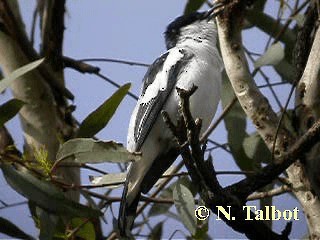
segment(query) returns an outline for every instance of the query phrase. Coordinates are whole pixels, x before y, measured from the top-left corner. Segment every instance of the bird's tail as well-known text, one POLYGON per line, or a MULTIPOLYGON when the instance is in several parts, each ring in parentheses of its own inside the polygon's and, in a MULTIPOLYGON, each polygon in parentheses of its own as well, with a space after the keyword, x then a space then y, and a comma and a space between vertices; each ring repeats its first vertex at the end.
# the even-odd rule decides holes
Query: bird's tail
POLYGON ((136 214, 137 207, 142 193, 147 193, 157 181, 161 176, 170 166, 178 156, 179 152, 178 148, 172 148, 167 151, 157 156, 152 163, 150 167, 146 167, 145 162, 141 161, 136 162, 132 163, 128 172, 125 184, 120 205, 118 224, 119 231, 121 237, 130 237, 132 228, 136 214), (129 187, 129 182, 130 184, 130 190, 129 187))
POLYGON ((123 192, 122 197, 120 204, 119 215, 118 224, 119 232, 121 237, 127 237, 131 236, 131 230, 136 216, 136 212, 139 201, 141 195, 141 191, 138 191, 136 196, 134 197, 133 202, 132 200, 130 204, 127 200, 128 190, 128 185, 129 181, 126 181, 123 192))

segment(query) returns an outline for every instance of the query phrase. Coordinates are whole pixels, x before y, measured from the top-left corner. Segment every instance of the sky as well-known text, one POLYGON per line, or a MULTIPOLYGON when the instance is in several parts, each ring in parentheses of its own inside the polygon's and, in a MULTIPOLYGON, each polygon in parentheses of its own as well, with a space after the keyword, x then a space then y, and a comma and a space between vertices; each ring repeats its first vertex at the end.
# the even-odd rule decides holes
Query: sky
MULTIPOLYGON (((165 51, 165 46, 163 36, 166 27, 173 19, 182 14, 186 0, 177 0, 149 1, 145 0, 127 1, 122 0, 112 1, 99 0, 91 1, 78 0, 80 1, 67 1, 66 25, 64 47, 64 54, 75 59, 92 58, 110 58, 150 63, 165 51)), ((93 75, 87 74, 81 74, 71 69, 65 69, 66 87, 76 95, 73 104, 77 106, 74 115, 80 122, 93 110, 106 100, 116 89, 108 83, 93 75)), ((138 94, 146 68, 112 63, 91 63, 100 67, 103 74, 121 85, 132 82, 131 92, 138 94)), ((121 104, 115 115, 106 128, 97 135, 102 140, 114 140, 125 144, 130 115, 136 101, 127 96, 121 104)), ((0 210, 0 216, 7 218, 32 235, 37 236, 38 232, 35 227, 25 204, 17 207, 8 208, 0 210)), ((210 235, 216 238, 239 238, 244 236, 233 231, 222 222, 210 220, 210 235)), ((244 45, 250 45, 250 50, 260 53, 265 45, 259 44, 265 41, 266 36, 252 29, 244 33, 244 45)), ((216 170, 238 170, 231 157, 221 150, 213 151, 214 162, 216 170)), ((8 187, 0 174, 0 192, 3 193, 0 199, 8 203, 20 202, 24 199, 8 187)), ((20 0, 21 11, 26 24, 26 31, 30 33, 31 16, 36 2, 32 0, 20 0)), ((274 197, 274 203, 280 209, 292 209, 299 205, 290 195, 283 197, 274 197)), ((6 126, 14 137, 18 146, 23 146, 23 138, 17 128, 20 121, 16 118, 6 126)), ((301 220, 293 223, 293 237, 299 238, 306 233, 306 224, 301 213, 301 220)), ((220 124, 211 137, 218 142, 225 143, 227 139, 224 124, 220 124)), ((167 226, 172 223, 162 235, 167 238, 177 229, 187 232, 181 223, 176 225, 176 221, 166 222, 167 226)), ((230 175, 218 177, 223 185, 228 185, 240 179, 239 176, 230 175)), ((274 231, 281 232, 285 226, 284 222, 274 223, 274 231)), ((268 5, 268 12, 274 15, 277 3, 268 5)), ((118 171, 109 165, 99 167, 109 171, 118 171)), ((83 182, 88 183, 87 173, 82 173, 83 182)), ((254 131, 252 124, 248 123, 248 131, 254 131)), ((279 77, 274 75, 272 82, 280 81, 279 77)), ((284 90, 282 86, 275 90, 279 93, 284 90)), ((266 95, 271 96, 269 90, 262 90, 266 95)), ((114 195, 120 195, 122 190, 117 190, 114 195)), ((285 99, 286 95, 280 93, 280 98, 285 99)), ((107 216, 107 221, 112 221, 112 216, 107 216)), ((7 93, 3 98, 9 98, 11 94, 7 93)), ((216 118, 222 110, 220 105, 216 118)), ((184 237, 179 232, 175 237, 184 237)), ((155 223, 160 220, 156 218, 151 221, 155 223)), ((118 207, 115 203, 114 210, 116 213, 118 207)), ((36 41, 36 49, 40 43, 36 41)), ((271 99, 273 106, 275 102, 271 99)), ((5 236, 0 234, 0 238, 5 236)))

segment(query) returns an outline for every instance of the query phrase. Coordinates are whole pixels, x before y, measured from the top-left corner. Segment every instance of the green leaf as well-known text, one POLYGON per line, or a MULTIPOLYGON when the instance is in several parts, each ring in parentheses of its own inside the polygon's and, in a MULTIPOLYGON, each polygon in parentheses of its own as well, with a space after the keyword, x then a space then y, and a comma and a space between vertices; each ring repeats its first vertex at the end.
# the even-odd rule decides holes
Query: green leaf
POLYGON ((277 65, 280 61, 284 59, 285 54, 284 49, 279 41, 269 47, 265 53, 255 61, 254 65, 255 69, 267 65, 277 65))
POLYGON ((8 220, 4 218, 0 217, 0 232, 5 234, 9 236, 14 238, 25 239, 29 240, 34 238, 23 231, 18 227, 14 224, 8 220))
POLYGON ((85 223, 85 219, 78 218, 74 218, 71 220, 71 224, 74 229, 77 228, 79 228, 75 235, 80 238, 83 239, 96 239, 95 230, 93 225, 90 221, 85 223))
MULTIPOLYGON (((197 227, 196 232, 192 237, 192 239, 211 239, 208 234, 209 228, 209 216, 207 219, 203 220, 201 220, 197 219, 197 227)), ((198 206, 205 206, 205 204, 204 202, 200 197, 199 201, 198 206)))
POLYGON ((106 162, 121 163, 125 163, 131 161, 138 161, 141 157, 139 154, 131 153, 124 148, 122 144, 116 143, 112 141, 105 142, 101 141, 97 141, 89 138, 76 138, 68 141, 61 146, 57 154, 57 161, 64 160, 68 162, 89 163, 101 163, 106 162))
POLYGON ((81 124, 78 131, 77 136, 80 137, 92 137, 107 125, 110 119, 111 119, 119 105, 129 90, 131 85, 129 82, 118 89, 114 94, 95 110, 87 116, 81 124))
POLYGON ((17 99, 12 99, 1 105, 0 106, 0 127, 2 127, 5 123, 16 115, 20 110, 25 103, 25 102, 22 101, 17 99))
MULTIPOLYGON (((192 182, 189 178, 189 177, 184 176, 186 177, 180 177, 178 181, 173 183, 168 187, 161 192, 160 197, 160 198, 167 199, 172 199, 173 197, 173 189, 174 189, 177 182, 179 181, 180 184, 182 184, 188 188, 191 192, 194 197, 198 191, 198 186, 197 186, 194 184, 192 182)), ((148 213, 148 215, 149 217, 161 215, 166 214, 168 214, 171 207, 171 205, 169 204, 153 203, 148 213)))
POLYGON ((255 132, 245 138, 243 142, 243 147, 247 157, 253 160, 265 163, 270 163, 271 158, 271 154, 261 137, 257 132, 255 132))
MULTIPOLYGON (((148 213, 148 217, 156 216, 161 215, 168 213, 172 205, 170 204, 163 204, 153 203, 148 213)), ((175 186, 176 183, 172 183, 172 184, 161 192, 160 197, 160 198, 167 199, 172 199, 173 190, 175 186)))
POLYGON ((261 1, 257 1, 253 2, 253 9, 256 11, 262 12, 264 10, 266 2, 266 0, 259 0, 261 1))
POLYGON ((305 15, 301 14, 297 14, 293 16, 292 19, 294 19, 299 27, 302 28, 304 24, 305 20, 305 15))
POLYGON ((58 222, 59 219, 58 216, 51 214, 44 210, 38 208, 39 212, 40 228, 39 227, 40 231, 39 239, 44 240, 49 240, 53 239, 58 222))
MULTIPOLYGON (((259 200, 260 204, 260 209, 264 210, 266 206, 267 207, 273 206, 272 205, 273 201, 273 197, 265 197, 267 198, 262 198, 259 200)), ((272 190, 274 185, 273 183, 272 183, 268 185, 263 188, 262 191, 267 191, 265 192, 272 190)), ((270 220, 264 220, 264 222, 271 230, 272 228, 272 222, 274 221, 270 220)))
POLYGON ((154 240, 160 240, 162 239, 163 223, 162 221, 160 222, 154 226, 152 230, 147 239, 154 240))
POLYGON ((175 186, 174 190, 173 191, 173 198, 176 209, 180 216, 182 222, 193 236, 196 232, 197 224, 197 220, 194 213, 195 209, 195 203, 193 195, 189 189, 183 184, 178 181, 175 186))
POLYGON ((110 184, 109 186, 104 186, 107 188, 113 189, 122 186, 126 179, 127 173, 112 173, 104 175, 95 177, 91 177, 90 180, 93 185, 103 185, 110 184), (111 184, 115 184, 113 185, 112 186, 111 184), (119 184, 120 183, 122 184, 119 184))
POLYGON ((198 221, 198 225, 196 231, 196 232, 192 237, 192 239, 210 239, 209 235, 208 237, 208 232, 209 226, 208 221, 196 220, 198 221))
POLYGON ((205 0, 188 0, 188 1, 185 7, 184 11, 184 15, 186 15, 191 13, 200 9, 203 4, 204 4, 205 0))
MULTIPOLYGON (((236 162, 240 169, 246 171, 250 171, 254 169, 254 163, 252 159, 248 158, 243 148, 243 141, 248 135, 246 132, 246 115, 243 110, 238 101, 227 114, 224 119, 225 124, 228 134, 228 143, 232 154, 236 162)), ((222 91, 221 98, 224 109, 232 100, 235 96, 233 89, 226 74, 223 74, 222 91)))
POLYGON ((4 78, 0 81, 0 93, 4 91, 13 81, 25 74, 36 68, 41 64, 43 63, 44 59, 43 57, 42 59, 34 61, 17 69, 4 78))
POLYGON ((5 164, 1 164, 1 167, 6 180, 10 186, 18 192, 29 200, 32 201, 40 207, 49 212, 59 215, 73 216, 84 217, 97 217, 103 214, 98 210, 90 208, 65 198, 62 192, 60 191, 53 185, 48 182, 42 181, 36 178, 24 169, 20 171, 15 169, 13 166, 5 164))
POLYGON ((296 78, 296 70, 293 65, 289 63, 286 59, 282 59, 279 63, 274 66, 275 71, 281 76, 281 80, 284 81, 286 81, 290 83, 293 83, 295 78, 296 78))

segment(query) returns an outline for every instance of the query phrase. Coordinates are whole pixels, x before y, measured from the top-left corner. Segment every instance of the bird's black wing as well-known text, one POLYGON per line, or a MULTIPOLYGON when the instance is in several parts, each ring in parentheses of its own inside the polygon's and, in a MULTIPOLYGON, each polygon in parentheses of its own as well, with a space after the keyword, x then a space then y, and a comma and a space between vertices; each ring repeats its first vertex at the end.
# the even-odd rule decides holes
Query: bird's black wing
MULTIPOLYGON (((176 61, 171 67, 168 71, 167 87, 163 90, 159 89, 157 95, 149 101, 145 103, 140 103, 137 113, 134 129, 134 139, 137 144, 136 151, 139 151, 141 147, 148 135, 153 125, 164 105, 168 97, 173 90, 179 76, 189 62, 189 61, 194 55, 183 49, 178 50, 183 56, 176 61)), ((142 99, 148 88, 154 81, 159 73, 164 70, 163 68, 164 64, 170 53, 171 52, 167 52, 161 56, 151 65, 146 74, 143 81, 144 82, 142 92, 140 97, 142 99)))

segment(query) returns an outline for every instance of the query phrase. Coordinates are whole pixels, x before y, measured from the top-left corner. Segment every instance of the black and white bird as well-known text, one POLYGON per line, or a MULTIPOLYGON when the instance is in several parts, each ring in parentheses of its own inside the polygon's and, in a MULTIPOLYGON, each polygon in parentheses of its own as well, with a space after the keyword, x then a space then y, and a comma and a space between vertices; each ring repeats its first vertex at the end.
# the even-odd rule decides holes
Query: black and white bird
POLYGON ((141 194, 149 191, 159 178, 170 166, 178 156, 177 147, 172 134, 162 119, 161 110, 166 111, 172 120, 177 121, 179 98, 175 87, 188 90, 194 85, 198 87, 197 91, 190 97, 190 110, 194 118, 202 118, 202 132, 207 129, 214 116, 220 97, 221 73, 223 69, 223 64, 217 48, 217 29, 210 11, 200 13, 196 12, 189 15, 176 18, 167 28, 165 34, 166 45, 168 50, 157 59, 149 68, 143 80, 143 87, 130 121, 127 140, 127 149, 132 152, 142 152, 142 160, 133 163, 129 166, 121 202, 119 216, 119 229, 122 236, 129 236, 136 214, 136 210, 141 194))

